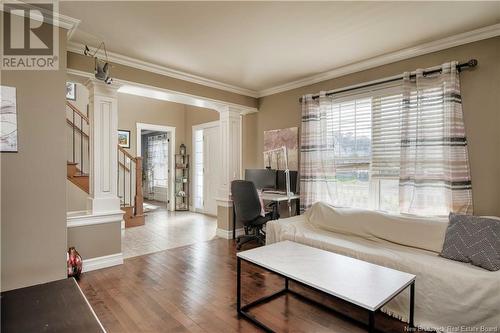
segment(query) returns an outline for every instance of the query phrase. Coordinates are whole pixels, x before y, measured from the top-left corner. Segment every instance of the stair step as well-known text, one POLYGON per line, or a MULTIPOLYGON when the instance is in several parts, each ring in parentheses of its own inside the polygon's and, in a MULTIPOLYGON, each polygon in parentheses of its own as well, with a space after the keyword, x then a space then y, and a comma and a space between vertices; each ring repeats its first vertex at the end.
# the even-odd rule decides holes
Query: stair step
POLYGON ((67 179, 77 186, 78 187, 87 193, 89 193, 89 175, 82 172, 81 171, 78 167, 78 163, 68 161, 67 164, 67 179))
POLYGON ((79 172, 79 173, 74 174, 73 177, 89 177, 89 174, 79 172))

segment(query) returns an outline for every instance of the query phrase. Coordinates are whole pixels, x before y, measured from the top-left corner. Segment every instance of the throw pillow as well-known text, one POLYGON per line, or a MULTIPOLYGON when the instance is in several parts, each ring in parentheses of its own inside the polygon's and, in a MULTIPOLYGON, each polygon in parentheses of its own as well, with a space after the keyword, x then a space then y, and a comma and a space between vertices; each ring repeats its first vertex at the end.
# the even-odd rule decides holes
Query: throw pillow
POLYGON ((473 264, 491 271, 496 271, 500 269, 500 220, 494 218, 480 217, 450 213, 449 218, 450 222, 446 232, 445 239, 441 256, 449 259, 473 264))

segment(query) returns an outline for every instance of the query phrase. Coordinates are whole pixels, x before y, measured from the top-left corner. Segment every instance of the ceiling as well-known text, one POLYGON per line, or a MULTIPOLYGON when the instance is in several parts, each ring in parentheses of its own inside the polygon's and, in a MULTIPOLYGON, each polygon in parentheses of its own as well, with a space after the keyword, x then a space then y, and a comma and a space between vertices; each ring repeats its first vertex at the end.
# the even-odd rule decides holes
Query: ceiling
POLYGON ((492 2, 158 2, 121 1, 103 2, 90 1, 80 2, 60 2, 60 13, 82 20, 71 40, 97 46, 99 41, 104 40, 109 51, 165 67, 254 91, 260 91, 377 56, 490 25, 500 23, 500 1, 492 2))

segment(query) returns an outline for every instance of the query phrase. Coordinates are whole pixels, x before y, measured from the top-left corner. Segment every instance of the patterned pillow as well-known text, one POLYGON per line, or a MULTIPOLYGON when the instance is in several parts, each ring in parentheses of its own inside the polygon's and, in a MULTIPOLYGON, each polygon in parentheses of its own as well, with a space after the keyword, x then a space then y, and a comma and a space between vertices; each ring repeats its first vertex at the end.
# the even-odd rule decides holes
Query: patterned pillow
POLYGON ((447 229, 444 242, 443 249, 440 256, 449 259, 473 264, 491 271, 496 271, 500 269, 500 220, 494 218, 480 217, 450 213, 449 218, 450 222, 447 229))

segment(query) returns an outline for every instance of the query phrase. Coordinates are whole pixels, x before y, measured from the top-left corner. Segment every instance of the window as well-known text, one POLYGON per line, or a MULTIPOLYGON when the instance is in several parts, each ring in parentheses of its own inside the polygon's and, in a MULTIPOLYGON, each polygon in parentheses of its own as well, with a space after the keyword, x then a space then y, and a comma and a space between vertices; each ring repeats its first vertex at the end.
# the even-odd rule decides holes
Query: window
POLYGON ((343 98, 334 97, 331 101, 330 108, 327 112, 327 135, 333 144, 334 148, 334 179, 330 184, 330 192, 336 206, 363 208, 395 212, 399 209, 400 120, 402 97, 401 93, 393 89, 386 89, 381 91, 348 96, 343 98))
POLYGON ((194 152, 195 152, 194 167, 194 182, 195 186, 194 193, 194 208, 202 210, 204 205, 203 202, 203 176, 204 172, 203 157, 203 141, 204 143, 203 135, 203 131, 203 129, 196 130, 195 135, 194 143, 195 147, 194 152))
POLYGON ((168 143, 167 134, 162 134, 160 135, 148 136, 147 141, 147 164, 148 170, 151 174, 149 178, 150 187, 154 190, 154 187, 162 187, 166 188, 168 180, 167 178, 168 162, 168 143))

